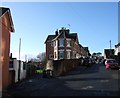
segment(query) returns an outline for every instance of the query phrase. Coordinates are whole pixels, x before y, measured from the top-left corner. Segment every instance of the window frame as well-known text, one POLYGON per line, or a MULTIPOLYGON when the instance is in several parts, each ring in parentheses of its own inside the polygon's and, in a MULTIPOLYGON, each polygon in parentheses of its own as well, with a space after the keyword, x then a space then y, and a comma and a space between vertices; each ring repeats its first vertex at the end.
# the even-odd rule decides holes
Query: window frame
POLYGON ((58 39, 59 47, 64 47, 64 38, 60 38, 58 39), (62 40, 62 44, 61 46, 61 42, 62 40))
POLYGON ((59 59, 64 59, 65 56, 64 55, 65 54, 64 50, 59 50, 59 59), (62 54, 63 52, 63 57, 61 57, 61 52, 62 54))
POLYGON ((71 47, 71 39, 66 39, 66 45, 67 47, 71 47), (69 44, 68 45, 68 43, 69 43, 69 44))
POLYGON ((54 47, 54 41, 51 41, 51 47, 54 47))
POLYGON ((71 50, 66 50, 66 55, 67 59, 72 59, 71 58, 71 50), (69 58, 68 57, 68 53, 70 53, 69 56, 69 58))
POLYGON ((53 54, 49 54, 49 59, 54 59, 54 56, 53 54), (53 57, 51 57, 52 55, 53 57))

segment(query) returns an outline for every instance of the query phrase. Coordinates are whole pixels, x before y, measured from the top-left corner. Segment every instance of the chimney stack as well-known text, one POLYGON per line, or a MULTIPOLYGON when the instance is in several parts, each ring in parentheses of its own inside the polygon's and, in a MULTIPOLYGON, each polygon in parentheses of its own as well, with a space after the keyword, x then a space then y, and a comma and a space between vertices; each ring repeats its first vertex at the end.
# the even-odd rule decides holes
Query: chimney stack
POLYGON ((55 35, 58 36, 58 28, 55 32, 55 35))
POLYGON ((10 53, 10 58, 12 58, 12 53, 10 53))

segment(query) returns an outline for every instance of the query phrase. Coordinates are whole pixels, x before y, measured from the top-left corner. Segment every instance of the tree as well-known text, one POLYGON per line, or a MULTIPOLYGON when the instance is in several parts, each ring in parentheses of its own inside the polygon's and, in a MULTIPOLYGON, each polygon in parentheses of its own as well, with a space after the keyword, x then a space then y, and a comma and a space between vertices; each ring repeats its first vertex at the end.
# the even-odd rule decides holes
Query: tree
POLYGON ((99 52, 97 53, 96 53, 98 57, 101 56, 103 55, 101 54, 103 53, 99 52))
POLYGON ((40 61, 41 62, 45 61, 46 59, 46 55, 45 54, 47 53, 43 52, 41 54, 40 52, 37 56, 37 57, 40 61))
POLYGON ((41 65, 45 67, 46 63, 46 53, 44 52, 40 53, 37 55, 37 57, 41 63, 41 65))

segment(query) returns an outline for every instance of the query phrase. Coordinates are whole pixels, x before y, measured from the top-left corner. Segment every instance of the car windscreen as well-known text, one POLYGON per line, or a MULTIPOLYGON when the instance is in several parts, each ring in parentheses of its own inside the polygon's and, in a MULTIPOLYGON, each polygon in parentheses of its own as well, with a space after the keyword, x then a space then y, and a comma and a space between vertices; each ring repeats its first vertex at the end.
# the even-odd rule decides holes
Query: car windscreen
POLYGON ((117 63, 117 61, 115 60, 108 60, 107 63, 117 63))

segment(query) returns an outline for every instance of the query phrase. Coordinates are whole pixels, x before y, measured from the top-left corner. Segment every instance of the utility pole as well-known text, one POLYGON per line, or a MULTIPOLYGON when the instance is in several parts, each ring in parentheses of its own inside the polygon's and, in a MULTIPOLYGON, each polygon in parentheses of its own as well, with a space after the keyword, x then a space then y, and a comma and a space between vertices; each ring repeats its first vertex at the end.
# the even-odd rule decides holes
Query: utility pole
POLYGON ((110 58, 112 58, 112 54, 111 47, 111 39, 110 41, 110 58))
POLYGON ((25 55, 25 62, 27 62, 27 55, 25 55))
POLYGON ((19 40, 19 59, 20 61, 20 57, 21 47, 21 37, 19 40))
POLYGON ((21 46, 21 37, 19 40, 19 64, 18 75, 18 79, 20 82, 20 73, 21 71, 20 72, 21 66, 20 62, 21 64, 20 58, 21 46))

